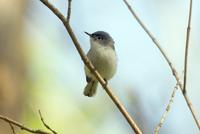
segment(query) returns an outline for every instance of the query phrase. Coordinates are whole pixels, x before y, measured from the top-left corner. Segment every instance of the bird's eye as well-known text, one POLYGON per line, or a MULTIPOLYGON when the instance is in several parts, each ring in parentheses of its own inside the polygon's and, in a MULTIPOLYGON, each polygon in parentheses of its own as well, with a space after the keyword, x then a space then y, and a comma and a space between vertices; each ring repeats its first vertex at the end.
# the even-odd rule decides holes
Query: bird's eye
POLYGON ((103 40, 103 37, 99 36, 96 38, 99 40, 103 40))

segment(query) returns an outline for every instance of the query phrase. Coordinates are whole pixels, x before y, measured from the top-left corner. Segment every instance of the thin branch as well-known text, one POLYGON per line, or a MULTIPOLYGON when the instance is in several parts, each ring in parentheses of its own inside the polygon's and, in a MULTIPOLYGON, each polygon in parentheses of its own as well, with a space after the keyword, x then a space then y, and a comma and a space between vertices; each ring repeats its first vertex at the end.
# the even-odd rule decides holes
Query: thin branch
MULTIPOLYGON (((186 90, 187 80, 187 72, 188 68, 187 70, 188 62, 188 55, 189 47, 190 33, 191 27, 192 11, 192 5, 193 1, 191 0, 190 0, 189 13, 188 24, 186 38, 185 52, 184 65, 184 79, 183 88, 183 92, 185 100, 187 100, 187 102, 191 109, 193 109, 192 103, 190 102, 188 97, 187 94, 186 90)), ((193 110, 194 112, 192 112, 193 118, 194 116, 195 121, 198 126, 198 127, 200 131, 200 123, 196 117, 196 115, 195 111, 193 110)))
POLYGON ((76 48, 81 58, 84 63, 88 68, 94 75, 99 82, 105 90, 106 92, 112 100, 119 110, 123 115, 136 134, 142 134, 141 130, 139 128, 133 119, 129 114, 118 98, 114 95, 111 89, 97 71, 87 57, 81 47, 70 25, 67 20, 63 18, 63 16, 53 5, 48 2, 48 0, 39 0, 44 4, 60 19, 64 25, 76 48))
POLYGON ((68 4, 67 17, 67 22, 69 23, 71 15, 71 4, 72 0, 68 0, 68 4))
POLYGON ((198 120, 196 111, 195 111, 193 106, 187 95, 187 93, 186 93, 182 96, 184 96, 184 100, 185 99, 188 106, 191 112, 197 126, 198 126, 198 127, 200 131, 200 121, 198 120))
POLYGON ((40 110, 37 112, 39 112, 40 118, 44 126, 54 134, 59 134, 51 128, 49 127, 50 126, 46 124, 40 110))
POLYGON ((15 130, 12 124, 10 122, 9 124, 13 133, 14 134, 16 134, 15 130))
POLYGON ((48 7, 59 19, 63 22, 67 23, 63 14, 61 12, 60 13, 58 9, 53 7, 53 5, 52 5, 46 0, 39 0, 45 5, 49 3, 49 7, 48 7))
POLYGON ((32 133, 37 134, 53 134, 42 130, 37 129, 35 130, 31 128, 27 127, 22 124, 7 117, 0 115, 0 119, 8 123, 18 127, 22 130, 32 133))
POLYGON ((187 77, 187 72, 188 60, 188 56, 189 44, 190 36, 191 24, 192 10, 192 0, 190 0, 189 16, 188 20, 188 24, 186 38, 185 52, 184 67, 184 76, 183 91, 184 95, 186 92, 187 77))
POLYGON ((162 116, 159 123, 158 124, 154 131, 155 134, 159 134, 158 133, 163 124, 166 119, 168 113, 169 113, 172 103, 173 105, 173 99, 174 101, 175 94, 178 88, 178 84, 176 84, 176 86, 174 88, 171 96, 168 104, 165 111, 162 116))
POLYGON ((164 51, 159 43, 153 35, 147 28, 141 20, 137 15, 130 5, 127 1, 128 0, 123 0, 123 1, 133 16, 141 26, 143 29, 148 35, 152 40, 157 47, 158 47, 159 51, 160 51, 167 62, 172 72, 172 73, 176 80, 178 85, 181 90, 188 107, 189 107, 189 108, 196 123, 196 124, 200 130, 200 124, 197 118, 197 115, 193 107, 191 102, 188 97, 183 91, 183 85, 182 85, 178 76, 178 74, 175 68, 164 51))
POLYGON ((178 74, 175 68, 169 59, 169 57, 168 57, 163 49, 160 44, 153 35, 147 28, 135 12, 127 1, 128 0, 123 0, 126 5, 133 16, 137 21, 143 29, 148 35, 152 40, 162 54, 167 62, 169 66, 172 71, 172 73, 175 77, 177 81, 177 82, 181 89, 182 89, 182 85, 179 79, 178 74))

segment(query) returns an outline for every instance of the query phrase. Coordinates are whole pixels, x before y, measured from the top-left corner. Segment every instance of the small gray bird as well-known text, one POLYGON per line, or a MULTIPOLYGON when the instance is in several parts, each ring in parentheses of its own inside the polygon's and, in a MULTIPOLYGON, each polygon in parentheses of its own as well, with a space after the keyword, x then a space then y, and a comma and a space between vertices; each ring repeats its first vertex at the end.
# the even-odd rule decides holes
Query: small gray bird
MULTIPOLYGON (((106 81, 112 78, 116 71, 117 65, 117 59, 114 45, 114 41, 111 36, 107 33, 103 31, 97 31, 92 34, 85 32, 86 34, 90 36, 90 45, 91 43, 90 49, 87 54, 87 56, 97 70, 104 79, 106 81)), ((86 66, 85 67, 85 71, 87 84, 84 90, 84 95, 90 97, 94 96, 96 92, 97 88, 98 82, 86 66)))

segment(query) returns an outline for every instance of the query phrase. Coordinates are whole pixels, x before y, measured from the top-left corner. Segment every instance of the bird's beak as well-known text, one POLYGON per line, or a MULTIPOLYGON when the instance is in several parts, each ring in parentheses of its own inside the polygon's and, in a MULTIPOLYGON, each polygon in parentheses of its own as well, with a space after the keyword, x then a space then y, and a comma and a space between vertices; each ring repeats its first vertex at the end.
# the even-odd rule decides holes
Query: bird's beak
POLYGON ((86 34, 91 37, 93 35, 87 32, 83 32, 86 34))

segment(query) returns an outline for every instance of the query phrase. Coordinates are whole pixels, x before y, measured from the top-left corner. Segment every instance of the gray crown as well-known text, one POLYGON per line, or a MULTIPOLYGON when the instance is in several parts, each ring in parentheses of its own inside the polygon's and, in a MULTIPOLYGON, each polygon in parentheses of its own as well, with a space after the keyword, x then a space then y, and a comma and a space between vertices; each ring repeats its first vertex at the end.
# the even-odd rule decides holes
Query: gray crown
POLYGON ((99 38, 98 37, 104 40, 113 40, 111 36, 106 32, 102 31, 96 31, 98 32, 94 32, 91 36, 95 38, 99 38))

